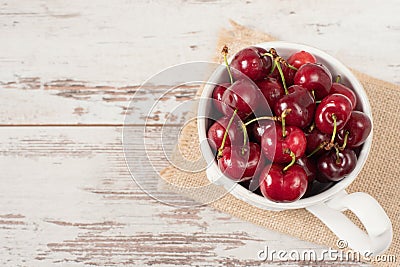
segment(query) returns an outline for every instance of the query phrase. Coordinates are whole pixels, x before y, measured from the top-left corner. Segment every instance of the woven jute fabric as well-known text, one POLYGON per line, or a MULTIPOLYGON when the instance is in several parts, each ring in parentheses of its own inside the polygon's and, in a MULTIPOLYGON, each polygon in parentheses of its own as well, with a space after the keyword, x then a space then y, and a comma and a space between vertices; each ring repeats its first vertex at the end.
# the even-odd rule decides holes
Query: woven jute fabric
MULTIPOLYGON (((399 207, 400 183, 400 162, 399 158, 400 146, 400 114, 399 110, 400 86, 376 79, 361 73, 353 71, 363 85, 368 95, 372 108, 374 124, 373 145, 366 164, 360 174, 348 188, 347 192, 365 192, 373 196, 382 206, 392 221, 394 233, 393 241, 389 249, 385 254, 396 255, 399 262, 400 258, 400 211, 399 207)), ((182 193, 202 203, 206 203, 219 210, 248 221, 301 239, 335 248, 338 238, 318 219, 304 209, 288 210, 279 212, 263 210, 250 205, 228 194, 215 201, 208 202, 221 194, 221 188, 217 186, 201 187, 210 183, 203 172, 186 172, 171 166, 161 172, 161 177, 168 182, 182 187, 182 193)), ((262 32, 256 31, 232 22, 232 29, 221 31, 215 54, 215 60, 221 61, 221 47, 226 44, 230 49, 229 51, 231 55, 244 47, 258 43, 275 40, 274 38, 262 32)), ((179 142, 179 150, 186 159, 194 161, 201 157, 199 146, 196 121, 192 121, 183 129, 179 142)), ((349 213, 348 215, 358 224, 360 223, 349 213)), ((200 88, 198 94, 202 93, 200 88)))

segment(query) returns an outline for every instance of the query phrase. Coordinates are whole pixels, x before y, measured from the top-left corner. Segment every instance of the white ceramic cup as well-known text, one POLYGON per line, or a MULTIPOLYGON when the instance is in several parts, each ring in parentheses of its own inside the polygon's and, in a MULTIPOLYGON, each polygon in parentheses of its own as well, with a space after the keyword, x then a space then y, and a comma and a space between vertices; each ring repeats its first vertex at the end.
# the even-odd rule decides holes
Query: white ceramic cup
MULTIPOLYGON (((333 232, 338 236, 338 240, 344 240, 349 247, 359 252, 377 254, 381 253, 389 247, 392 239, 392 226, 389 218, 378 202, 370 195, 360 192, 348 194, 345 190, 357 176, 365 163, 371 147, 372 137, 372 132, 364 144, 358 158, 357 164, 354 170, 342 180, 327 190, 319 194, 290 203, 276 203, 254 193, 241 186, 235 184, 235 182, 222 174, 215 160, 215 156, 207 142, 207 121, 213 105, 210 100, 215 85, 209 82, 205 87, 200 100, 198 110, 198 131, 201 150, 205 160, 210 163, 206 171, 207 176, 210 181, 227 189, 233 196, 259 208, 276 211, 305 208, 321 220, 333 232), (342 211, 350 210, 357 216, 364 226, 367 233, 354 224, 342 211)), ((324 64, 331 72, 333 77, 340 73, 342 79, 341 82, 353 88, 364 112, 372 119, 371 108, 366 94, 361 84, 348 68, 333 57, 318 49, 304 45, 285 42, 268 42, 254 45, 266 49, 275 48, 282 57, 286 58, 294 52, 302 50, 312 53, 320 63, 324 64)), ((218 68, 209 80, 219 83, 226 82, 221 79, 224 68, 218 68)))

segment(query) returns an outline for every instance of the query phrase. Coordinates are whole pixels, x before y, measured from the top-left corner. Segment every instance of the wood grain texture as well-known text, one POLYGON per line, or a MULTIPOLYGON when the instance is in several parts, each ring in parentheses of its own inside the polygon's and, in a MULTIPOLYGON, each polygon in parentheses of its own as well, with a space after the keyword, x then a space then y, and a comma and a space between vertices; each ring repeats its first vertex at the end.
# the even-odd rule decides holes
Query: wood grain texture
MULTIPOLYGON (((1 140, 0 149, 0 167, 5 176, 0 180, 2 189, 1 200, 0 226, 1 252, 1 263, 5 265, 22 265, 26 266, 49 265, 53 263, 119 266, 125 264, 138 266, 151 265, 242 266, 253 266, 262 263, 257 258, 257 252, 267 246, 271 249, 287 249, 290 242, 290 249, 302 250, 312 248, 322 252, 322 247, 317 246, 257 227, 216 211, 208 207, 182 208, 159 204, 136 186, 126 168, 121 145, 121 127, 22 127, 16 132, 14 127, 2 127, 0 131, 1 140)), ((275 262, 272 266, 302 266, 306 262, 275 262)), ((150 140, 158 137, 161 127, 152 127, 147 132, 150 140)), ((153 170, 143 169, 141 175, 153 179, 153 170)), ((139 149, 134 160, 141 161, 146 154, 139 149)), ((161 165, 168 163, 162 155, 154 159, 161 165)), ((326 262, 324 266, 341 266, 331 262, 326 262)), ((137 127, 138 132, 142 131, 142 127, 137 127)), ((342 263, 348 266, 354 263, 342 263)), ((139 140, 132 140, 133 145, 139 140)))
MULTIPOLYGON (((220 0, 150 1, 146 0, 53 1, 26 0, 4 1, 0 3, 0 51, 0 139, 0 263, 5 266, 49 266, 57 263, 63 266, 81 266, 88 265, 111 266, 131 265, 182 266, 364 266, 356 263, 326 262, 259 262, 256 253, 267 245, 270 249, 296 250, 313 249, 321 251, 321 247, 255 226, 223 214, 205 206, 188 209, 164 205, 151 198, 134 183, 125 163, 121 138, 125 112, 130 113, 135 125, 130 127, 139 134, 130 141, 134 159, 140 162, 145 155, 138 144, 142 141, 140 133, 147 119, 150 125, 146 136, 155 164, 159 169, 168 163, 164 155, 160 154, 156 140, 163 123, 173 108, 194 96, 196 86, 181 87, 163 96, 161 105, 149 115, 145 106, 154 104, 154 95, 166 89, 165 85, 157 84, 144 88, 140 95, 135 94, 145 80, 167 67, 188 61, 207 60, 212 58, 218 33, 222 27, 229 27, 229 18, 245 25, 267 31, 278 38, 316 46, 339 58, 349 66, 390 82, 400 83, 398 44, 400 40, 400 21, 396 13, 399 8, 399 1, 313 1, 274 0, 266 2, 259 0, 236 1, 220 0), (129 102, 134 95, 142 104, 129 110, 129 102)), ((142 168, 142 179, 155 182, 154 169, 142 168)), ((172 128, 184 122, 184 111, 167 124, 172 128)), ((172 199, 183 200, 171 192, 162 192, 172 199)))

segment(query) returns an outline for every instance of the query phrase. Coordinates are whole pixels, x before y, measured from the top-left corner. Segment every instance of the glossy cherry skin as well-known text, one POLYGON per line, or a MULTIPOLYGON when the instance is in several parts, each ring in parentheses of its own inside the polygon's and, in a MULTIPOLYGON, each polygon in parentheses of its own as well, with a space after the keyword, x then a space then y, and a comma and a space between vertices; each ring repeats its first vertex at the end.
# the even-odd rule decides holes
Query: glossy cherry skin
POLYGON ((241 181, 249 179, 253 176, 256 170, 259 163, 261 154, 259 145, 255 143, 250 143, 248 147, 245 150, 244 154, 242 154, 242 147, 236 147, 236 146, 224 148, 223 152, 223 156, 218 160, 218 165, 221 171, 228 177, 233 180, 237 181, 241 181))
POLYGON ((270 128, 275 126, 275 125, 274 121, 270 120, 259 120, 261 121, 254 122, 247 126, 247 130, 249 137, 251 140, 260 144, 261 144, 261 139, 266 129, 270 128))
POLYGON ((274 111, 277 116, 281 116, 281 115, 285 109, 291 109, 291 111, 286 117, 286 121, 287 125, 297 126, 295 127, 303 128, 311 124, 314 118, 314 116, 316 105, 315 101, 311 93, 306 89, 298 85, 294 85, 288 88, 288 94, 281 97, 276 103, 274 107, 274 111))
POLYGON ((276 164, 272 164, 272 166, 267 166, 262 172, 260 176, 260 189, 264 197, 265 197, 272 201, 277 202, 291 202, 295 201, 299 199, 303 196, 306 191, 308 182, 307 181, 307 175, 303 168, 296 164, 292 166, 287 170, 283 171, 283 166, 276 164))
POLYGON ((267 78, 256 82, 256 84, 265 98, 271 110, 272 110, 275 105, 276 102, 285 95, 284 89, 282 85, 278 80, 274 78, 269 77, 267 78))
MULTIPOLYGON (((311 132, 306 134, 307 143, 306 152, 307 154, 311 154, 313 151, 323 143, 329 143, 331 138, 332 137, 328 134, 323 133, 316 128, 314 128, 311 132)), ((313 155, 317 156, 322 154, 325 150, 322 148, 317 152, 313 155)))
POLYGON ((262 57, 259 52, 259 50, 253 47, 248 47, 236 53, 230 64, 230 67, 237 71, 232 72, 235 79, 240 79, 241 77, 238 72, 244 74, 251 79, 255 81, 265 78, 269 74, 271 67, 272 63, 270 57, 262 57))
POLYGON ((291 65, 298 69, 299 68, 303 65, 307 63, 316 63, 317 61, 315 57, 311 54, 305 51, 300 51, 293 54, 288 58, 287 62, 291 65))
MULTIPOLYGON (((207 137, 209 141, 211 148, 215 151, 221 146, 224 134, 231 118, 226 117, 222 117, 211 125, 207 132, 207 137)), ((244 141, 243 138, 243 133, 240 127, 240 119, 236 116, 233 120, 230 129, 229 127, 228 135, 225 142, 225 147, 231 145, 233 139, 233 144, 237 146, 242 145, 244 141)))
POLYGON ((237 109, 238 111, 237 113, 241 119, 245 119, 254 111, 258 110, 260 103, 262 103, 261 99, 262 95, 258 88, 256 84, 247 79, 239 80, 233 83, 223 94, 222 99, 223 104, 221 106, 224 114, 229 117, 233 114, 234 110, 237 109))
POLYGON ((303 168, 307 175, 308 181, 310 183, 316 178, 317 174, 317 169, 315 160, 312 158, 307 158, 306 156, 300 157, 302 158, 297 159, 296 164, 297 164, 303 168))
POLYGON ((329 94, 332 84, 332 78, 331 74, 328 69, 324 66, 320 64, 306 63, 299 68, 294 78, 294 84, 303 86, 310 91, 314 90, 314 93, 317 100, 319 100, 323 98, 329 94))
POLYGON ((212 98, 217 101, 213 101, 214 107, 221 113, 223 113, 222 106, 222 96, 227 89, 231 84, 229 83, 223 83, 221 84, 216 86, 213 91, 212 98))
POLYGON ((354 170, 355 166, 356 168, 357 159, 356 155, 354 151, 350 149, 345 149, 339 152, 339 160, 337 161, 336 150, 332 149, 318 159, 317 164, 318 173, 317 178, 318 181, 323 182, 339 181, 354 170))
POLYGON ((287 163, 291 161, 290 150, 295 154, 296 158, 300 158, 304 155, 306 147, 306 138, 303 132, 300 128, 293 126, 286 126, 286 135, 284 138, 282 135, 282 126, 279 124, 275 124, 275 127, 271 127, 266 129, 261 139, 261 147, 264 154, 268 160, 277 163, 287 163))
POLYGON ((352 111, 350 118, 342 130, 340 130, 337 136, 337 141, 342 147, 344 140, 346 131, 350 132, 349 133, 346 146, 348 148, 353 148, 357 147, 361 145, 365 142, 369 135, 372 129, 372 123, 368 116, 364 113, 359 111, 352 111))
POLYGON ((351 89, 344 85, 339 83, 333 83, 330 92, 330 94, 341 94, 346 96, 347 97, 348 97, 352 104, 352 108, 355 109, 357 104, 357 99, 356 95, 351 89))
POLYGON ((350 118, 352 107, 351 101, 345 96, 341 94, 333 94, 324 98, 318 106, 315 113, 315 124, 318 129, 323 133, 332 134, 334 127, 334 121, 332 115, 335 114, 336 118, 337 131, 341 130, 345 125, 350 118))

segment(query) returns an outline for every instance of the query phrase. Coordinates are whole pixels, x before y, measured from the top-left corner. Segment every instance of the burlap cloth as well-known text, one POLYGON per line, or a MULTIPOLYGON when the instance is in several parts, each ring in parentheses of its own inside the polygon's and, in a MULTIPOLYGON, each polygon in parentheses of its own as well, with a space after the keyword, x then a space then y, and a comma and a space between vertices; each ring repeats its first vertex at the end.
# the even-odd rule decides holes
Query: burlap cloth
MULTIPOLYGON (((348 187, 347 192, 365 192, 373 196, 383 207, 392 221, 394 234, 393 241, 389 249, 385 254, 396 255, 398 266, 400 259, 400 220, 399 198, 400 192, 400 170, 399 161, 400 143, 399 139, 400 125, 400 86, 376 79, 361 73, 353 71, 363 85, 369 97, 372 106, 374 125, 373 145, 367 162, 357 179, 348 187)), ((304 209, 292 210, 277 212, 264 210, 251 206, 227 193, 219 200, 209 203, 210 206, 244 220, 249 221, 258 225, 305 240, 335 248, 338 238, 318 219, 304 209)), ((204 204, 216 194, 220 194, 221 187, 216 187, 197 188, 209 183, 204 172, 194 173, 182 171, 171 166, 161 172, 161 177, 170 183, 184 187, 189 190, 182 189, 182 193, 204 204)), ((228 30, 224 29, 220 34, 215 56, 216 61, 221 61, 220 49, 226 44, 230 49, 230 55, 242 48, 253 44, 275 40, 267 34, 250 29, 232 22, 232 29, 228 30)), ((198 140, 197 127, 196 122, 191 122, 183 129, 179 143, 179 149, 183 157, 191 160, 195 160, 201 157, 198 140)), ((200 88, 198 94, 202 93, 200 88)))

